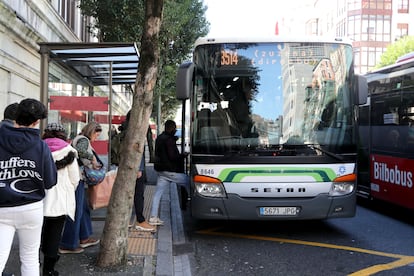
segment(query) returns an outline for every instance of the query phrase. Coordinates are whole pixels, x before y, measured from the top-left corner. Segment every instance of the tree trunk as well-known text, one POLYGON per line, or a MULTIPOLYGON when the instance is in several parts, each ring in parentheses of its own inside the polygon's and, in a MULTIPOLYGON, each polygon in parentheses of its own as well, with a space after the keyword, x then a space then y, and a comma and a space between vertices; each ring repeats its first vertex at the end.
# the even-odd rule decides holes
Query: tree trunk
POLYGON ((158 68, 159 54, 159 45, 158 38, 162 18, 163 4, 164 0, 146 0, 145 9, 145 20, 141 44, 139 65, 133 98, 133 102, 131 112, 130 119, 125 138, 122 145, 120 162, 117 175, 109 204, 97 262, 97 266, 102 267, 112 267, 126 264, 127 259, 128 239, 128 225, 132 209, 136 174, 143 154, 149 120, 152 111, 153 99, 153 90, 155 86, 158 68))

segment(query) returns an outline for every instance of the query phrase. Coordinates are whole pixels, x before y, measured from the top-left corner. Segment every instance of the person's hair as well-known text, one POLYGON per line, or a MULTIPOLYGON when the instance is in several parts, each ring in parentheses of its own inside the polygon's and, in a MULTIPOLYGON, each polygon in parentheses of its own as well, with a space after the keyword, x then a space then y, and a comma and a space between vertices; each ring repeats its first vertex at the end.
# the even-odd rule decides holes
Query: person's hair
POLYGON ((44 131, 44 135, 43 133, 42 139, 53 138, 57 138, 67 141, 67 135, 66 131, 63 126, 63 125, 56 123, 49 123, 45 130, 44 131))
POLYGON ((67 140, 67 136, 66 132, 58 131, 45 131, 42 137, 42 139, 51 138, 57 138, 61 139, 65 141, 67 140))
POLYGON ((16 116, 18 105, 18 103, 12 103, 5 108, 4 113, 4 119, 13 120, 13 122, 16 118, 16 116))
POLYGON ((172 120, 167 120, 165 123, 165 131, 170 132, 175 129, 176 129, 176 123, 172 120))
POLYGON ((35 99, 28 98, 21 101, 18 105, 16 113, 16 118, 15 120, 18 125, 27 126, 29 126, 35 122, 40 119, 45 119, 47 116, 47 110, 45 106, 39 101, 35 99))
POLYGON ((129 122, 131 113, 131 110, 129 110, 126 116, 126 121, 129 122))
POLYGON ((125 131, 126 131, 127 128, 129 123, 131 110, 129 111, 128 112, 126 116, 126 118, 121 124, 118 128, 118 130, 122 132, 125 131))
POLYGON ((102 132, 102 128, 100 124, 94 121, 91 121, 82 128, 81 133, 83 135, 89 138, 89 139, 91 138, 93 133, 98 132, 102 132))

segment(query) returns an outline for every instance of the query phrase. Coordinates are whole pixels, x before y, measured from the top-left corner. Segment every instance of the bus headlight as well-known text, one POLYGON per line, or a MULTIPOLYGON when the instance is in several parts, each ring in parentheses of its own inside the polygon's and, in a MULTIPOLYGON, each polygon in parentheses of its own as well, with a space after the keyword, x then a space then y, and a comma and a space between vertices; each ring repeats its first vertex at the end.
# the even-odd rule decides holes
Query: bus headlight
POLYGON ((356 175, 354 174, 350 174, 342 176, 341 176, 334 179, 332 185, 331 189, 329 193, 330 196, 341 196, 349 194, 353 192, 355 187, 356 179, 356 175))
POLYGON ((341 196, 349 194, 353 192, 354 188, 354 183, 340 182, 338 183, 334 182, 329 193, 330 196, 341 196))
POLYGON ((224 187, 220 184, 202 183, 195 183, 195 188, 198 194, 208 197, 225 197, 224 187))
POLYGON ((194 184, 196 192, 201 195, 203 196, 210 197, 226 197, 226 195, 224 187, 222 183, 219 179, 211 177, 199 175, 195 175, 193 179, 194 184))

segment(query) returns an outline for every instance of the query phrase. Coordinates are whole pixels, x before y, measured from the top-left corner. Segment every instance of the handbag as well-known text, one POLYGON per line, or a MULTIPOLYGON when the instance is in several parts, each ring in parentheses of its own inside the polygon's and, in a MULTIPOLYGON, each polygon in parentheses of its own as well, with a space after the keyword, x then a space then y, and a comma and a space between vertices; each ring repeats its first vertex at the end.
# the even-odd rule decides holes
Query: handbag
POLYGON ((86 182, 88 186, 94 186, 100 183, 104 180, 106 172, 106 168, 102 166, 101 168, 97 169, 90 168, 86 166, 85 165, 83 169, 85 177, 85 182, 86 182))
POLYGON ((99 169, 94 169, 84 165, 83 169, 85 178, 85 182, 86 182, 88 186, 92 186, 96 185, 100 183, 104 180, 106 173, 106 169, 103 163, 95 152, 93 152, 95 156, 97 161, 102 165, 99 169))
POLYGON ((90 186, 88 187, 88 191, 89 205, 92 210, 95 210, 101 208, 107 207, 109 204, 110 199, 112 190, 115 180, 117 174, 117 170, 112 170, 108 172, 107 172, 103 181, 98 185, 90 186))

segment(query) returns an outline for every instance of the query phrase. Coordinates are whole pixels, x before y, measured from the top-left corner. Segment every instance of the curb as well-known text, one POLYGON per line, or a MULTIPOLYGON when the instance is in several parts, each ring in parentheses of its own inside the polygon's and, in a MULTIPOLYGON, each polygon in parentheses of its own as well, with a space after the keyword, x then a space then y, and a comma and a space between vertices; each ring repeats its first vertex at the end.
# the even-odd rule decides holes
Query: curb
MULTIPOLYGON (((178 197, 177 186, 174 182, 167 190, 167 192, 163 196, 161 200, 161 207, 160 216, 163 221, 164 219, 164 226, 159 228, 158 236, 158 240, 156 260, 156 266, 155 275, 160 276, 168 276, 172 275, 179 276, 192 276, 189 258, 188 254, 174 255, 174 246, 184 245, 187 241, 185 235, 179 196, 178 197)), ((144 271, 146 270, 144 266, 144 271)))

